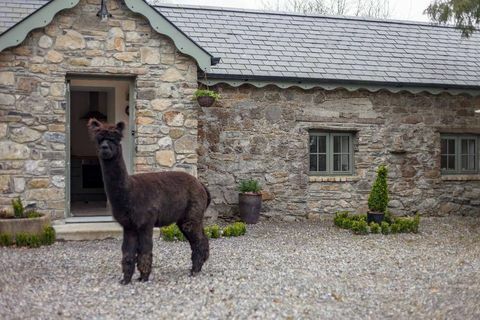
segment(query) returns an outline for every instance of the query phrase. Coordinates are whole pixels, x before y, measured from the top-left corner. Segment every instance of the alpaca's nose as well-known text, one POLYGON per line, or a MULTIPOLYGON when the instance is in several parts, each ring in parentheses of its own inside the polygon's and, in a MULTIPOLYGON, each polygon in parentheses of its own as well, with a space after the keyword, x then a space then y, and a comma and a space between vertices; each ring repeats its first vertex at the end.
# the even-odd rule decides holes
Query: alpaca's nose
POLYGON ((108 144, 106 142, 102 142, 100 145, 100 149, 103 150, 107 150, 108 148, 108 144))

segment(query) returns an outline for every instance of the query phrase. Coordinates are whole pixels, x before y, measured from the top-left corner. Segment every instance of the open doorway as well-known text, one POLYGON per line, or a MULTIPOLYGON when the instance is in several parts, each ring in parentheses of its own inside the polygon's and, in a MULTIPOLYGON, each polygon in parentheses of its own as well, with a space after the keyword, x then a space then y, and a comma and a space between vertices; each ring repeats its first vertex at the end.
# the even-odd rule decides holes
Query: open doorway
MULTIPOLYGON (((87 123, 90 118, 95 118, 102 122, 115 123, 122 121, 126 123, 126 128, 130 128, 130 93, 132 81, 128 80, 86 79, 71 79, 69 87, 69 120, 70 135, 69 175, 69 188, 68 192, 70 208, 69 207, 70 216, 77 217, 86 217, 107 216, 111 215, 110 207, 105 192, 101 170, 94 143, 90 139, 87 129, 87 123)), ((126 130, 122 145, 123 156, 130 174, 132 166, 132 149, 133 137, 129 134, 130 130, 126 130)))

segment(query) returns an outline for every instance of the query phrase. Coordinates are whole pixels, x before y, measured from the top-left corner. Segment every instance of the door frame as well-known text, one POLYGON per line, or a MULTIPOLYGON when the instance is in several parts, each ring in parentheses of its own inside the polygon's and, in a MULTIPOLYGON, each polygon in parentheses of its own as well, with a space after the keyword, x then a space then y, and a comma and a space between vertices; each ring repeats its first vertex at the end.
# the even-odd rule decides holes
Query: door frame
POLYGON ((87 222, 109 222, 113 221, 113 217, 109 216, 74 217, 72 217, 71 208, 71 154, 70 150, 71 142, 71 88, 70 82, 75 79, 82 80, 108 80, 125 81, 129 83, 129 121, 127 134, 130 134, 131 138, 130 153, 130 162, 129 171, 133 174, 135 169, 136 141, 136 125, 135 121, 136 101, 136 76, 127 75, 123 76, 90 74, 67 74, 65 78, 65 98, 66 102, 65 106, 65 153, 66 157, 65 164, 65 208, 64 210, 66 223, 87 222))

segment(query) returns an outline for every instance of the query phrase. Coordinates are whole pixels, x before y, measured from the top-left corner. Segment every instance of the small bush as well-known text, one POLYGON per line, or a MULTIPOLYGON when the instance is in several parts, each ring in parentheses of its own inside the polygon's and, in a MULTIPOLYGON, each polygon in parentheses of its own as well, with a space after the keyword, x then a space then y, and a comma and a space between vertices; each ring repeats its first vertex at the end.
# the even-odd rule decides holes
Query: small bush
POLYGON ((239 185, 238 187, 238 191, 242 193, 257 193, 257 194, 261 192, 262 188, 258 181, 257 181, 253 179, 249 179, 247 180, 242 180, 239 185))
POLYGON ((9 234, 0 234, 0 247, 6 246, 10 246, 14 244, 13 237, 9 234))
POLYGON ((383 221, 382 220, 380 227, 381 225, 381 230, 382 234, 386 235, 390 233, 390 226, 387 222, 383 221))
POLYGON ((224 228, 223 232, 223 236, 226 237, 235 237, 243 235, 246 233, 246 224, 242 222, 235 222, 235 223, 228 225, 224 228))
POLYGON ((16 198, 18 199, 12 199, 12 205, 14 212, 15 219, 16 218, 24 218, 25 216, 24 207, 23 205, 20 197, 16 198))
POLYGON ((46 226, 48 227, 45 227, 43 233, 41 237, 41 243, 44 245, 50 245, 54 243, 56 239, 56 233, 54 228, 50 226, 46 226))
POLYGON ((366 221, 362 220, 357 220, 359 221, 354 221, 352 225, 352 231, 356 234, 368 234, 368 225, 366 221))
POLYGON ((215 238, 220 238, 221 234, 221 230, 219 226, 217 225, 211 225, 213 226, 209 226, 205 227, 205 234, 206 234, 208 238, 212 238, 217 239, 215 238))
POLYGON ((401 231, 402 227, 403 226, 399 223, 396 222, 392 224, 391 225, 390 227, 391 233, 399 233, 401 231))
POLYGON ((380 225, 378 223, 372 222, 370 225, 370 229, 371 233, 376 234, 380 233, 381 229, 380 225))
POLYGON ((31 211, 26 212, 26 214, 27 218, 32 219, 30 218, 35 218, 42 217, 43 215, 36 211, 33 210, 31 211))
POLYGON ((41 240, 39 236, 37 235, 30 234, 24 233, 18 233, 15 238, 15 242, 16 246, 21 247, 25 247, 36 248, 41 246, 41 240))
POLYGON ((182 241, 186 241, 186 239, 182 232, 180 230, 178 226, 175 223, 168 226, 160 228, 163 240, 168 241, 172 241, 177 240, 182 241))
POLYGON ((372 189, 368 199, 368 206, 371 211, 381 212, 385 212, 389 201, 388 196, 387 176, 388 170, 384 165, 381 165, 377 172, 377 177, 372 187, 372 189))

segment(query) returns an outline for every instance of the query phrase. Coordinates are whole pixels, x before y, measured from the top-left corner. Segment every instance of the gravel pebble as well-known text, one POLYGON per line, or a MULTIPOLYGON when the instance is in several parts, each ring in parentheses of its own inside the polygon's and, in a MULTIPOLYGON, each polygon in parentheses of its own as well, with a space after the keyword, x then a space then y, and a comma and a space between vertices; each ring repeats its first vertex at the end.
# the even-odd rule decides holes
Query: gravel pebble
POLYGON ((320 319, 354 319, 383 318, 406 319, 418 318, 439 319, 480 319, 480 217, 423 218, 419 234, 410 234, 357 236, 335 227, 329 218, 313 222, 283 223, 266 221, 249 227, 247 235, 237 238, 211 240, 211 255, 200 275, 193 278, 188 276, 190 265, 190 249, 188 243, 180 242, 168 243, 155 238, 153 270, 150 282, 123 286, 118 283, 121 277, 121 239, 78 242, 58 242, 51 246, 38 249, 0 248, 0 319, 32 318, 37 319, 156 319, 160 318, 203 319, 320 319))

